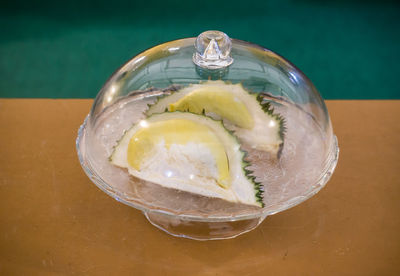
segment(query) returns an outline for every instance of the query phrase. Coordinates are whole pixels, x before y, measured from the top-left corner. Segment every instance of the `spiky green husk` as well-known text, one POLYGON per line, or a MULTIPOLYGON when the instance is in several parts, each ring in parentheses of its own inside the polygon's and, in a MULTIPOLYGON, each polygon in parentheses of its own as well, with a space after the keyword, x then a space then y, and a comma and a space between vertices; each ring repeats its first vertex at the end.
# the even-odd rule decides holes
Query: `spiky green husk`
POLYGON ((261 208, 265 207, 265 204, 263 200, 264 188, 261 182, 256 181, 256 176, 253 175, 254 172, 248 168, 252 165, 247 161, 244 159, 247 157, 248 153, 242 149, 241 150, 243 154, 242 157, 242 165, 245 176, 252 182, 254 186, 254 190, 256 191, 255 196, 256 196, 256 200, 260 205, 261 208))
POLYGON ((286 126, 285 119, 279 114, 274 112, 274 108, 272 107, 270 102, 266 101, 267 102, 262 102, 264 101, 264 97, 260 94, 257 94, 256 98, 260 105, 263 111, 276 120, 279 124, 279 136, 283 142, 286 131, 286 126))

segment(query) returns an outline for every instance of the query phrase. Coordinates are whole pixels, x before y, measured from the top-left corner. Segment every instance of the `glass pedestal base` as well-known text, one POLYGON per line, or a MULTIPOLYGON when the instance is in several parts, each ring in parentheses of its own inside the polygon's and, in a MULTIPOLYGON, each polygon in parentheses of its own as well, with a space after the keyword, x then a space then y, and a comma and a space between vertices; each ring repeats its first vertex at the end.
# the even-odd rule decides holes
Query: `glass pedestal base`
POLYGON ((208 240, 229 239, 248 232, 256 228, 266 217, 260 217, 251 219, 231 221, 196 221, 174 217, 171 216, 153 212, 144 212, 145 216, 151 224, 171 235, 178 237, 182 237, 197 240, 208 240))

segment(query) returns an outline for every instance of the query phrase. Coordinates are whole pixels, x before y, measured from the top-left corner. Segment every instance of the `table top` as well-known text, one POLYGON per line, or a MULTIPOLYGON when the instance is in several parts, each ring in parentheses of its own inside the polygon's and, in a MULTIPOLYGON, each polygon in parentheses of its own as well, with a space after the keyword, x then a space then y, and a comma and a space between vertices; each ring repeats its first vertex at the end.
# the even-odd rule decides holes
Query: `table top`
POLYGON ((400 275, 399 259, 400 255, 400 176, 400 101, 327 101, 328 107, 340 148, 339 162, 335 172, 325 188, 315 196, 294 208, 269 217, 256 229, 235 239, 201 242, 170 236, 149 224, 141 212, 116 201, 98 189, 87 177, 80 166, 75 149, 75 140, 79 126, 90 109, 92 100, 8 99, 0 99, 0 140, 1 144, 0 167, 0 275, 63 275, 68 274, 129 275, 242 275, 400 275))

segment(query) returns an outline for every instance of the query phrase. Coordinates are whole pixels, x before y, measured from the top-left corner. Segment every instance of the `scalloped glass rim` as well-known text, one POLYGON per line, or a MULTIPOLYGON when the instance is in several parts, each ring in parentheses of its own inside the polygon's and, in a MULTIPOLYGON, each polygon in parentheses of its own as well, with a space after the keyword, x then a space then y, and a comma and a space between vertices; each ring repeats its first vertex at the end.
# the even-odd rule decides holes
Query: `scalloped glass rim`
POLYGON ((329 180, 336 167, 339 154, 339 149, 336 136, 333 134, 333 142, 323 171, 321 175, 306 193, 297 196, 277 204, 266 206, 256 213, 233 216, 198 216, 181 214, 177 214, 168 211, 155 208, 150 205, 145 205, 134 200, 126 196, 122 193, 114 189, 105 181, 102 178, 91 166, 88 158, 86 158, 86 153, 84 148, 86 127, 90 116, 88 114, 78 131, 78 136, 76 140, 76 147, 80 163, 85 172, 94 184, 104 192, 114 198, 114 199, 127 205, 143 211, 144 213, 153 212, 168 216, 177 217, 183 220, 207 222, 222 222, 252 219, 275 214, 295 206, 310 198, 321 190, 329 180))

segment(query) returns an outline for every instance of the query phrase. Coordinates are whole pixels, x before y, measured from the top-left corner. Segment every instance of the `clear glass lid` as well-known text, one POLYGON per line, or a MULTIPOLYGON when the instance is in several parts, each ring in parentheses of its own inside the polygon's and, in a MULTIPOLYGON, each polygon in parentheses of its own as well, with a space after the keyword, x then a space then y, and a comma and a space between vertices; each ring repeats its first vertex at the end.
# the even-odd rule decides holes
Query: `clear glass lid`
POLYGON ((114 73, 98 94, 89 115, 80 129, 77 145, 81 164, 96 185, 118 200, 145 211, 155 212, 202 221, 236 220, 264 216, 282 211, 303 201, 316 193, 324 186, 335 168, 338 156, 338 148, 336 138, 333 134, 329 115, 323 100, 314 86, 304 74, 288 61, 271 51, 251 43, 229 38, 226 34, 216 31, 207 31, 194 38, 189 38, 168 42, 149 49, 133 58, 114 73))

